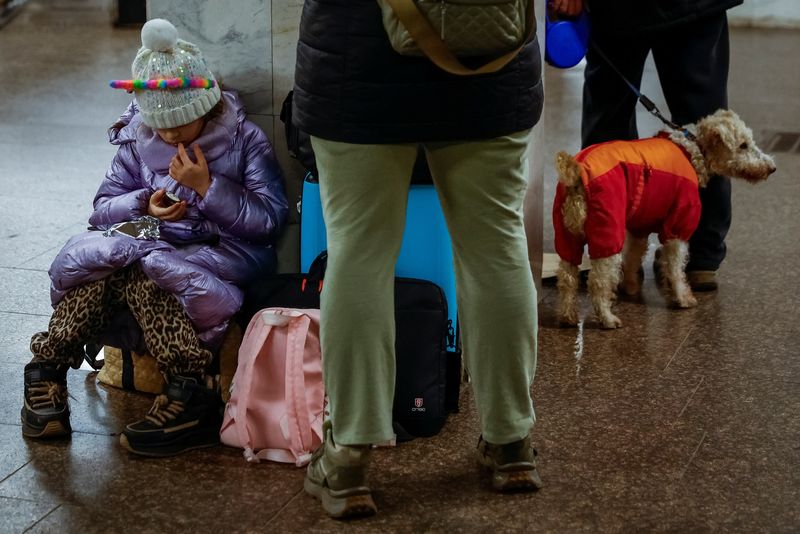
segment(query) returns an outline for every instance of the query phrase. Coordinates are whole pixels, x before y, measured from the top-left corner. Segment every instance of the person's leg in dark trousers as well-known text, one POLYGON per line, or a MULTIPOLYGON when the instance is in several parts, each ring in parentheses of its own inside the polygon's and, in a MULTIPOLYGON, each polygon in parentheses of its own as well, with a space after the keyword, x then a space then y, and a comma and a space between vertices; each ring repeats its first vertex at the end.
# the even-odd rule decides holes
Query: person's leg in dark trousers
MULTIPOLYGON (((653 55, 661 84, 673 121, 681 125, 695 122, 701 118, 727 106, 727 87, 729 67, 729 44, 727 15, 722 13, 660 33, 653 47, 653 55)), ((731 225, 731 184, 727 177, 713 176, 706 188, 700 190, 702 209, 700 222, 690 241, 690 251, 687 271, 716 271, 726 255, 725 237, 731 225)))
MULTIPOLYGON (((635 109, 637 102, 637 97, 620 76, 598 52, 594 46, 590 46, 587 52, 584 76, 582 126, 582 148, 598 143, 613 140, 626 140, 638 138, 635 109)), ((649 46, 644 39, 604 37, 598 36, 594 38, 596 44, 615 66, 637 89, 641 82, 645 61, 649 52, 649 46)))

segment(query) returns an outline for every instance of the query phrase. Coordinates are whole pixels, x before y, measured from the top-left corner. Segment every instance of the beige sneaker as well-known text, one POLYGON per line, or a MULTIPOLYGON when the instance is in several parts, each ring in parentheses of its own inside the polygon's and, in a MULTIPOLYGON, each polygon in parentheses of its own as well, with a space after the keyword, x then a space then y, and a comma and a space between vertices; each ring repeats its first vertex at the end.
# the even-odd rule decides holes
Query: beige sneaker
POLYGON ((502 492, 519 491, 534 491, 540 489, 543 485, 536 466, 536 451, 532 448, 530 436, 512 443, 501 445, 496 445, 486 442, 481 435, 478 444, 478 459, 481 464, 492 470, 492 484, 495 489, 502 492))
POLYGON ((698 270, 694 271, 686 271, 687 279, 690 286, 693 291, 700 292, 716 291, 718 288, 718 284, 716 278, 716 271, 709 271, 698 270))
POLYGON ((338 519, 367 516, 375 514, 377 510, 368 487, 366 473, 371 450, 371 446, 361 446, 355 447, 336 445, 333 441, 330 421, 326 421, 323 425, 324 442, 314 453, 307 470, 304 486, 306 492, 321 501, 323 507, 330 516, 338 519))

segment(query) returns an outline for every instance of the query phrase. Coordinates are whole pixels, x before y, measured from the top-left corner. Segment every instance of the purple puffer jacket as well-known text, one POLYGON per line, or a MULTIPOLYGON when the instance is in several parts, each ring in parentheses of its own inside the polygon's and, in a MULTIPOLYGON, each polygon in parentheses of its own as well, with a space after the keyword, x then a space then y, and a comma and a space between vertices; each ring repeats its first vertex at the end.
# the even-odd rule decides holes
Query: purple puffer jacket
POLYGON ((240 308, 243 298, 242 287, 261 275, 276 271, 276 259, 273 244, 286 219, 288 208, 281 172, 269 140, 257 126, 246 119, 243 107, 235 93, 226 91, 223 95, 224 112, 207 123, 195 144, 199 144, 207 160, 212 182, 205 198, 174 180, 167 174, 170 161, 177 151, 175 147, 162 141, 156 132, 143 123, 134 101, 109 133, 110 141, 119 149, 94 199, 94 210, 88 222, 99 230, 147 214, 148 199, 157 189, 167 189, 188 203, 184 219, 174 222, 161 221, 160 228, 161 238, 157 241, 139 240, 126 236, 104 237, 101 231, 91 231, 72 237, 59 253, 50 268, 51 300, 54 307, 69 289, 107 276, 114 271, 138 261, 146 274, 161 288, 175 295, 183 305, 204 343, 214 348, 221 341, 229 320, 240 308))

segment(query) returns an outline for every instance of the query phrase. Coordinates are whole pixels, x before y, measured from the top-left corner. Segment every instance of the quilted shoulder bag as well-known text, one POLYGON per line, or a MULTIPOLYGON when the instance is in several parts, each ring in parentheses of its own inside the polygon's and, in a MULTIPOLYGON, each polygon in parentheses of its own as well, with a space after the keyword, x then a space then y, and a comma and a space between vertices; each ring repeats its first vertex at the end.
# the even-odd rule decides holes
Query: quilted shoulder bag
POLYGON ((459 75, 485 74, 498 71, 511 61, 535 32, 536 26, 533 0, 377 0, 382 10, 383 24, 393 48, 402 55, 420 56, 424 55, 445 71, 459 75), (465 67, 458 58, 495 57, 491 61, 477 68, 465 67))

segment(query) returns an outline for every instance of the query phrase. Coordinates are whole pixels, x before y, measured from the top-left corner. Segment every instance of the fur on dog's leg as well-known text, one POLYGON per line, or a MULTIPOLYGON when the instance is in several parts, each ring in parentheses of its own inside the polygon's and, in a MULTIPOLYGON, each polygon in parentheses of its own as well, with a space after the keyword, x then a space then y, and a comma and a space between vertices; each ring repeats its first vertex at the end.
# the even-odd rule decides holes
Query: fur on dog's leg
POLYGON ((635 237, 627 232, 623 251, 622 286, 623 291, 630 296, 637 295, 641 289, 641 280, 643 275, 642 268, 642 259, 646 253, 648 248, 648 243, 647 238, 639 238, 635 237))
POLYGON ((620 253, 606 258, 591 260, 591 269, 588 280, 588 288, 595 312, 603 327, 609 329, 617 328, 623 325, 621 320, 612 313, 611 308, 616 296, 615 292, 620 280, 622 257, 620 253))
POLYGON ((666 276, 667 269, 663 246, 659 246, 656 250, 654 260, 654 273, 656 277, 656 280, 659 286, 664 292, 669 293, 670 289, 669 282, 666 276))
POLYGON ((559 322, 567 325, 576 326, 578 323, 578 311, 577 294, 580 282, 579 267, 563 260, 560 260, 557 275, 557 284, 559 300, 558 313, 559 322))
POLYGON ((669 283, 670 295, 675 305, 681 308, 689 308, 697 305, 697 302, 686 279, 685 271, 685 267, 688 260, 688 243, 677 239, 667 240, 663 247, 662 258, 664 260, 663 269, 664 276, 669 283))

